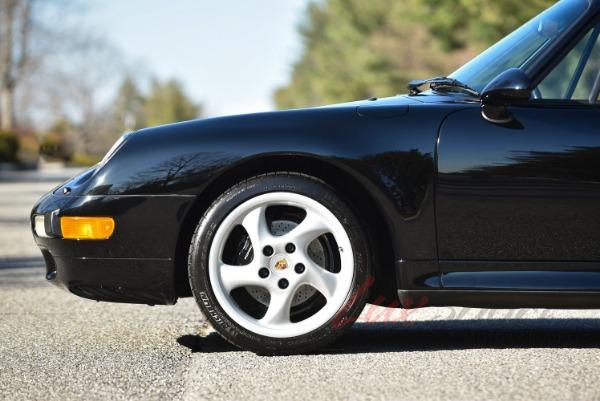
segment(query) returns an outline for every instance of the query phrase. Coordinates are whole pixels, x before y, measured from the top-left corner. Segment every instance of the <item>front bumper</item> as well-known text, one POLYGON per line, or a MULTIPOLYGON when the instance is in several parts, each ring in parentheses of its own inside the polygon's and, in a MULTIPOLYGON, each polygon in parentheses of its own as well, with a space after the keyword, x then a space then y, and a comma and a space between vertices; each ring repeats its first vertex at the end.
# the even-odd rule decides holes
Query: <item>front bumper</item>
POLYGON ((36 243, 41 249, 46 265, 46 279, 77 295, 87 298, 102 301, 154 304, 171 304, 176 301, 175 282, 175 268, 177 244, 184 220, 194 200, 195 196, 70 196, 50 193, 46 195, 34 206, 31 216, 32 229, 36 243), (61 238, 59 220, 61 216, 109 216, 115 219, 115 231, 109 240, 76 241, 61 238), (39 217, 37 233, 35 227, 36 216, 43 216, 46 235, 39 236, 39 217))

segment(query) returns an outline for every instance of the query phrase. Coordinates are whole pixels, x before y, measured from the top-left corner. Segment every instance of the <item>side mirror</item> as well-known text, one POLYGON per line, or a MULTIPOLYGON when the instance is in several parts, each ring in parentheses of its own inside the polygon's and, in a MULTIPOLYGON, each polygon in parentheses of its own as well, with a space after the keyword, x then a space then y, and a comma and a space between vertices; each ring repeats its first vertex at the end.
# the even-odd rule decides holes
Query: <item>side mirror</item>
POLYGON ((530 99, 533 91, 531 88, 531 80, 520 68, 513 68, 503 72, 489 83, 484 89, 481 94, 482 112, 483 117, 487 120, 494 123, 507 123, 511 121, 512 117, 506 107, 511 104, 526 102, 530 99))

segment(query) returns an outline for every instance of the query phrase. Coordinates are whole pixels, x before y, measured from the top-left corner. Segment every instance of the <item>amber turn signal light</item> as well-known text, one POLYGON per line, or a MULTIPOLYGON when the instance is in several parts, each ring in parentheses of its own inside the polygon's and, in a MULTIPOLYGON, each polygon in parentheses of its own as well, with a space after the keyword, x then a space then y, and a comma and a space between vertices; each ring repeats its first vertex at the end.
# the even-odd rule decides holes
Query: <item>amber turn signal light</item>
POLYGON ((80 217, 64 216, 60 218, 62 235, 64 239, 87 240, 105 240, 111 237, 114 231, 115 225, 114 219, 110 217, 80 217))

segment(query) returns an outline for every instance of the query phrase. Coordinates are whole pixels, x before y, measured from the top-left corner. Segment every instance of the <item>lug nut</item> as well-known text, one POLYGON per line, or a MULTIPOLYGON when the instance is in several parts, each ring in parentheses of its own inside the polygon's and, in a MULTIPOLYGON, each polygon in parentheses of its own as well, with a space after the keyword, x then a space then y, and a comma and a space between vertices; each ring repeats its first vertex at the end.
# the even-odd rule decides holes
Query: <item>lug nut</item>
POLYGON ((263 249, 263 253, 265 256, 269 256, 273 255, 274 252, 272 247, 270 246, 265 246, 263 249))
POLYGON ((262 267, 264 268, 259 269, 259 273, 258 271, 259 277, 263 278, 263 279, 268 277, 270 273, 269 270, 269 269, 262 267))
POLYGON ((305 267, 304 264, 300 263, 299 263, 297 264, 296 264, 294 269, 296 273, 301 274, 305 271, 305 267))
POLYGON ((286 289, 289 285, 289 284, 288 280, 284 279, 280 279, 278 283, 279 288, 284 289, 286 289))
POLYGON ((285 249, 287 253, 291 253, 295 252, 296 248, 294 244, 292 243, 288 243, 285 247, 285 249))

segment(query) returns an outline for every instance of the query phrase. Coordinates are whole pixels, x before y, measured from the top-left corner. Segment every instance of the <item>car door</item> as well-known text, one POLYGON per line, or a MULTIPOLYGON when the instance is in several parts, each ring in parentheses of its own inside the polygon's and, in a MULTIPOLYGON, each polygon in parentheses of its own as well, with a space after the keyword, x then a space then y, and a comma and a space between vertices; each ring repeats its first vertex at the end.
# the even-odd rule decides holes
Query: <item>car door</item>
POLYGON ((597 27, 588 32, 542 81, 529 104, 509 107, 514 120, 508 124, 496 124, 486 121, 477 109, 462 110, 448 117, 441 127, 438 148, 438 171, 436 189, 436 212, 440 266, 443 286, 450 288, 567 289, 600 289, 600 108, 598 102, 598 91, 600 87, 600 45, 597 27))

